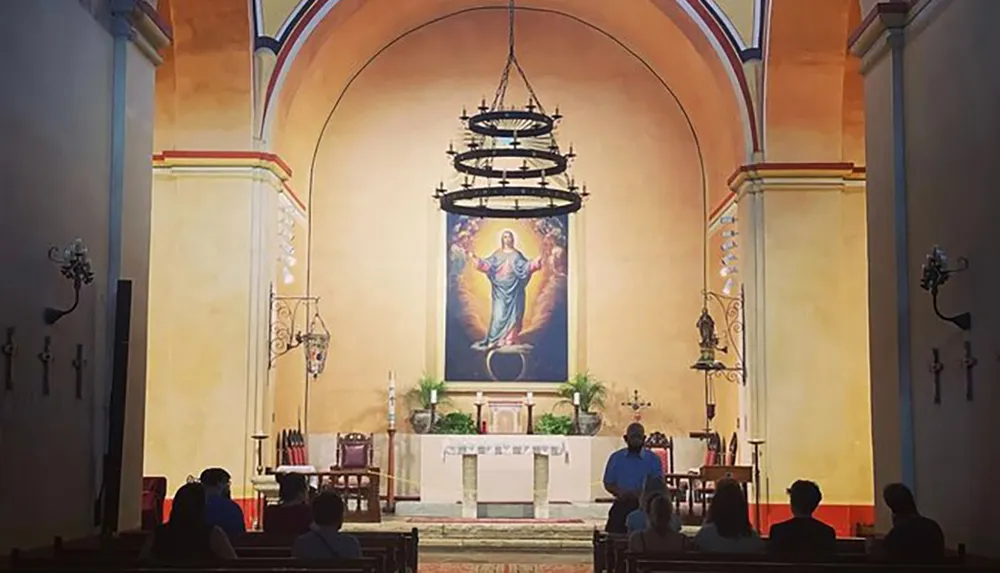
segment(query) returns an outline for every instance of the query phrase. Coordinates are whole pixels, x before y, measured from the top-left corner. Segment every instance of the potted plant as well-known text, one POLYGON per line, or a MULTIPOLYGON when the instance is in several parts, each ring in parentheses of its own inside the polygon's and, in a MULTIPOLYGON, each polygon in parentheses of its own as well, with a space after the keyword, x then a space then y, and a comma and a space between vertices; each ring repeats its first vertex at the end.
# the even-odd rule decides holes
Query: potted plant
POLYGON ((437 419, 433 426, 432 433, 439 434, 465 435, 476 434, 477 430, 475 422, 472 416, 463 412, 450 412, 437 419))
POLYGON ((541 416, 535 425, 534 430, 535 434, 546 435, 568 435, 572 433, 572 425, 573 427, 572 417, 568 415, 559 415, 552 413, 546 413, 541 416))
POLYGON ((607 390, 605 384, 590 373, 585 372, 576 374, 573 378, 558 388, 557 393, 562 399, 562 403, 573 404, 574 396, 579 393, 579 434, 584 435, 596 435, 602 426, 602 417, 594 409, 603 408, 607 390))
POLYGON ((446 392, 446 383, 442 380, 425 375, 419 379, 418 383, 407 392, 406 397, 411 409, 410 422, 415 433, 422 434, 430 432, 432 426, 440 417, 439 408, 447 403, 446 392), (437 399, 435 421, 431 421, 431 395, 436 392, 437 399))

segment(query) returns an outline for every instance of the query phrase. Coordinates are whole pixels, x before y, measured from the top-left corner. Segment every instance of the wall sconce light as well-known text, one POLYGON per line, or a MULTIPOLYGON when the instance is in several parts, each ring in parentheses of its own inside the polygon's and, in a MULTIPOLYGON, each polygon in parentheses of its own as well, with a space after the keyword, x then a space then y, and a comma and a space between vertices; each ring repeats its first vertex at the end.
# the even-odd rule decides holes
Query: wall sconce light
POLYGON ((938 298, 939 290, 950 278, 952 274, 962 272, 968 269, 969 263, 967 259, 963 257, 957 258, 957 267, 949 268, 946 254, 939 246, 935 245, 922 266, 922 274, 920 284, 921 288, 931 294, 933 309, 937 317, 944 321, 952 323, 962 330, 967 331, 971 329, 971 314, 967 312, 952 316, 946 316, 941 313, 938 306, 938 298))
POLYGON ((68 309, 59 309, 48 306, 44 311, 43 318, 46 325, 53 325, 63 317, 75 311, 80 301, 80 293, 82 286, 92 284, 94 277, 88 251, 81 239, 77 238, 64 249, 54 247, 49 250, 48 257, 52 262, 59 264, 61 273, 64 277, 73 281, 74 301, 68 309))

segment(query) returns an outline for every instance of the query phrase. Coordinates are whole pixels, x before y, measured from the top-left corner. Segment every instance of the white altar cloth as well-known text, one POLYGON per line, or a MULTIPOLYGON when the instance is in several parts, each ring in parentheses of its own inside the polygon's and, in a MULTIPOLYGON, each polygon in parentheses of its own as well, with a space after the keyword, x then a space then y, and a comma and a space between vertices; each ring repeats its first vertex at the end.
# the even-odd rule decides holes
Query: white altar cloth
POLYGON ((493 455, 523 455, 536 454, 550 456, 563 456, 568 454, 567 438, 556 436, 510 435, 483 435, 479 436, 447 436, 442 447, 442 456, 457 455, 476 455, 480 456, 493 455))
POLYGON ((419 482, 421 502, 435 504, 454 504, 462 501, 463 456, 475 454, 477 458, 478 501, 486 503, 532 503, 534 499, 535 452, 548 456, 550 502, 590 502, 593 498, 591 485, 593 472, 603 470, 605 455, 599 454, 600 460, 593 461, 592 446, 593 438, 580 436, 506 435, 453 436, 426 434, 420 436, 420 455, 419 482), (601 467, 595 471, 592 466, 597 462, 601 467), (486 453, 479 455, 480 447, 486 453))

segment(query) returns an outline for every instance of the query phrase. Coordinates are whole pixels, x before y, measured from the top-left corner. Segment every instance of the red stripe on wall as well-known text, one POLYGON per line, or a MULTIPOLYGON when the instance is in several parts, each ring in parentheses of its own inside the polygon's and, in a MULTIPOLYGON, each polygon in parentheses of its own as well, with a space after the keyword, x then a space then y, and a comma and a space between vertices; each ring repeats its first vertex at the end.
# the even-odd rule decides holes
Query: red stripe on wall
MULTIPOLYGON (((855 505, 821 504, 814 514, 815 518, 834 527, 839 537, 851 537, 856 536, 859 525, 869 527, 875 523, 875 505, 855 505)), ((761 504, 761 530, 767 532, 773 524, 792 518, 792 512, 789 504, 761 504)), ((751 519, 755 520, 754 504, 750 505, 751 519)))

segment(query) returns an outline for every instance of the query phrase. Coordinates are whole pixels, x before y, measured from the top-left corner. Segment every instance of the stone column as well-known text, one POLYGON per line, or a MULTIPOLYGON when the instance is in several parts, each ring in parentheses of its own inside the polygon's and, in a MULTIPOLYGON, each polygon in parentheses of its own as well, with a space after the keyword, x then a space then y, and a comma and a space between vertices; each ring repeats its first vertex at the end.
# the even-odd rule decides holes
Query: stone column
POLYGON ((864 168, 845 163, 811 164, 760 164, 745 165, 732 178, 734 192, 738 193, 739 257, 746 293, 749 437, 767 440, 762 449, 762 503, 787 504, 783 491, 796 479, 806 476, 822 484, 825 502, 835 505, 871 507, 872 503, 868 359, 866 222, 864 168))
POLYGON ((535 453, 533 463, 533 507, 535 519, 545 519, 549 518, 549 457, 547 454, 541 454, 535 453))
POLYGON ((474 519, 478 517, 478 458, 476 454, 464 454, 462 457, 462 483, 463 487, 462 504, 462 517, 467 518, 474 519))

